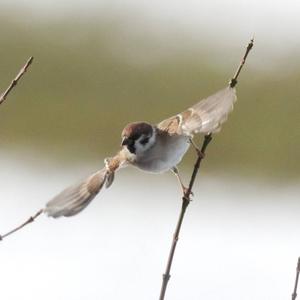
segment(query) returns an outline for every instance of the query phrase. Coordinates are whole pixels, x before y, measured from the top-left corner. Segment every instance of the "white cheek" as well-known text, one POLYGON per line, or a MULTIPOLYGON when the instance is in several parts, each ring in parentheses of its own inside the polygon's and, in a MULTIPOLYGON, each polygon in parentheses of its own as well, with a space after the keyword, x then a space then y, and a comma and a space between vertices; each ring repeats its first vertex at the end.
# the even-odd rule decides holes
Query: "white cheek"
POLYGON ((135 142, 135 148, 136 152, 135 150, 137 156, 139 156, 145 152, 148 148, 149 147, 148 144, 144 145, 140 144, 137 140, 137 142, 135 142))
POLYGON ((149 144, 148 142, 149 147, 152 147, 154 145, 156 138, 156 132, 155 130, 149 140, 149 144))
POLYGON ((144 144, 146 145, 140 145, 143 146, 144 150, 145 151, 149 149, 154 145, 155 141, 155 135, 153 134, 149 139, 148 143, 144 144))
POLYGON ((154 145, 155 141, 155 135, 153 134, 149 139, 149 141, 145 144, 144 145, 142 144, 138 141, 135 142, 136 154, 137 156, 142 155, 154 145))

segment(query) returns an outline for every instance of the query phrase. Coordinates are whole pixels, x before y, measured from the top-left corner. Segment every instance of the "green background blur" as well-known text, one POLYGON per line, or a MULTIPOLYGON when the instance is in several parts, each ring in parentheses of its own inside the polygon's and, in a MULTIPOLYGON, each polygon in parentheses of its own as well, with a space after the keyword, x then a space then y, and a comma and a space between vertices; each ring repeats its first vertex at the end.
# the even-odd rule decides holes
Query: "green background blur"
MULTIPOLYGON (((3 92, 30 55, 34 56, 34 63, 0 110, 0 144, 3 151, 23 151, 41 155, 46 160, 56 160, 66 163, 96 161, 101 165, 103 157, 111 155, 119 149, 121 129, 129 122, 143 120, 155 123, 182 110, 225 86, 235 71, 246 46, 253 32, 233 38, 228 31, 228 43, 222 47, 223 36, 219 44, 214 42, 219 37, 199 36, 195 38, 181 30, 174 30, 174 35, 150 33, 146 26, 131 24, 135 14, 104 14, 92 16, 69 15, 64 18, 34 18, 28 9, 6 5, 0 11, 0 88, 3 92)), ((210 172, 272 177, 276 179, 298 179, 300 172, 300 133, 299 129, 300 109, 299 97, 300 61, 297 49, 287 55, 280 61, 267 53, 274 51, 274 46, 262 43, 263 38, 258 35, 252 51, 239 79, 238 90, 238 101, 228 121, 209 147, 206 168, 210 172)), ((183 164, 188 167, 194 157, 191 151, 183 164)))
MULTIPOLYGON (((185 109, 199 100, 223 88, 233 75, 251 37, 255 35, 255 45, 240 76, 237 88, 238 98, 234 111, 210 145, 193 190, 195 195, 184 221, 180 243, 177 249, 166 298, 176 300, 264 299, 283 300, 291 294, 295 276, 295 265, 300 252, 299 152, 300 144, 299 120, 300 44, 300 0, 294 0, 0 0, 0 91, 4 91, 28 58, 34 55, 34 63, 0 108, 0 163, 1 169, 0 234, 7 232, 33 214, 64 188, 102 167, 104 157, 112 155, 119 149, 121 131, 127 122, 143 120, 156 123, 185 109)), ((154 176, 129 169, 119 173, 110 190, 104 190, 78 217, 55 220, 41 216, 36 222, 0 243, 0 267, 1 296, 5 300, 42 300, 123 299, 153 300, 158 296, 162 274, 178 212, 181 206, 179 185, 171 174, 154 176)), ((195 158, 195 151, 190 151, 179 168, 187 171, 183 176, 184 182, 188 181, 195 158)))

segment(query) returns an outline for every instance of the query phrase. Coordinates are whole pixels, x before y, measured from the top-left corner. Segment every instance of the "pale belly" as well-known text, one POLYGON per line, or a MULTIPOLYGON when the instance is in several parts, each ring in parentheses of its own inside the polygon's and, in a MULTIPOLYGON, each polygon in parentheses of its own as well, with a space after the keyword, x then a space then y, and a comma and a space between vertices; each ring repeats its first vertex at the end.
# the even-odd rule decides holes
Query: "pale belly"
POLYGON ((134 165, 140 169, 149 172, 156 173, 160 173, 165 172, 169 170, 179 164, 190 145, 188 137, 184 136, 169 136, 168 139, 158 140, 157 144, 146 152, 144 156, 135 161, 134 165))

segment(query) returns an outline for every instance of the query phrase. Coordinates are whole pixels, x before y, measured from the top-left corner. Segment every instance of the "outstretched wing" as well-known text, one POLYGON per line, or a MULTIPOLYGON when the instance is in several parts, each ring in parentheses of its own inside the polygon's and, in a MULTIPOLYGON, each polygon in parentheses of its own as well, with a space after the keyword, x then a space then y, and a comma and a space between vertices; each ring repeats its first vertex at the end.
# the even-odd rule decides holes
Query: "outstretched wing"
POLYGON ((115 156, 110 158, 105 158, 105 167, 99 171, 91 175, 83 181, 67 188, 60 193, 47 203, 44 211, 47 215, 51 217, 56 218, 63 216, 68 217, 73 216, 77 214, 83 210, 95 197, 100 191, 105 183, 106 188, 110 187, 114 180, 114 173, 120 168, 127 166, 126 152, 125 154, 122 150, 115 156))
POLYGON ((49 216, 56 218, 63 216, 67 217, 75 215, 83 210, 95 197, 100 191, 105 183, 109 179, 108 173, 106 168, 103 169, 93 174, 80 183, 71 186, 64 190, 47 203, 44 212, 49 216))
POLYGON ((205 134, 217 132, 221 129, 221 125, 227 120, 228 114, 232 111, 234 102, 237 100, 235 88, 228 87, 202 100, 188 109, 177 115, 160 122, 157 126, 160 129, 167 132, 172 135, 175 134, 194 135, 192 134, 201 132, 205 134))

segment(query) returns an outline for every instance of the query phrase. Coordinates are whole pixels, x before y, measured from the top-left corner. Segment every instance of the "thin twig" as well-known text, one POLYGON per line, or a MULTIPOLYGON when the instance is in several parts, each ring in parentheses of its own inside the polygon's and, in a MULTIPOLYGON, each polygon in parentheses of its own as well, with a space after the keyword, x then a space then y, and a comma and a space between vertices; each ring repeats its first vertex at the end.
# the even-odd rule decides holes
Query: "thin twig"
MULTIPOLYGON (((169 280, 171 276, 170 273, 175 252, 184 216, 187 208, 190 202, 190 197, 192 190, 192 188, 199 170, 201 162, 204 156, 206 149, 208 145, 212 139, 212 135, 208 133, 204 138, 203 144, 194 166, 193 172, 190 180, 188 189, 182 198, 182 205, 181 209, 174 234, 171 246, 165 271, 163 278, 161 287, 159 300, 164 300, 167 287, 169 280)), ((246 51, 240 64, 235 74, 228 85, 233 88, 237 83, 237 79, 249 53, 253 46, 254 41, 252 38, 246 49, 246 51)))
MULTIPOLYGON (((12 81, 11 83, 5 91, 0 97, 0 106, 6 99, 6 98, 12 90, 17 84, 21 78, 25 73, 30 65, 31 65, 33 61, 33 57, 30 57, 27 61, 26 63, 21 69, 17 75, 12 81)), ((39 210, 35 215, 30 217, 27 221, 22 224, 14 229, 3 235, 0 235, 0 241, 19 230, 30 223, 31 223, 43 212, 43 208, 42 210, 39 210)))
POLYGON ((3 235, 0 235, 0 241, 7 237, 8 236, 18 231, 24 227, 25 226, 33 222, 38 216, 42 214, 44 210, 42 209, 40 210, 36 213, 36 214, 32 216, 25 222, 20 225, 14 229, 3 235))
POLYGON ((27 61, 26 63, 19 72, 15 78, 16 79, 13 79, 11 83, 7 89, 5 91, 0 97, 0 105, 4 102, 6 98, 11 91, 17 84, 20 79, 25 73, 27 70, 27 69, 31 64, 33 60, 33 57, 30 57, 27 61))
POLYGON ((237 82, 237 79, 242 69, 242 68, 246 61, 248 55, 254 44, 254 38, 252 38, 247 46, 246 51, 242 59, 238 68, 237 69, 235 74, 231 80, 229 84, 232 88, 236 86, 237 82))
POLYGON ((294 288, 292 296, 292 300, 295 300, 297 296, 297 290, 299 277, 300 269, 300 258, 299 256, 297 263, 296 272, 296 276, 295 281, 294 288))
POLYGON ((199 154, 196 162, 194 166, 193 172, 190 180, 188 189, 182 198, 182 205, 179 217, 174 234, 170 251, 165 272, 163 275, 163 280, 160 293, 160 300, 163 300, 164 298, 168 282, 170 278, 170 273, 174 255, 179 236, 182 223, 186 210, 190 202, 190 197, 193 185, 200 167, 201 162, 204 156, 206 149, 212 138, 211 134, 205 136, 201 150, 201 154, 199 154))

